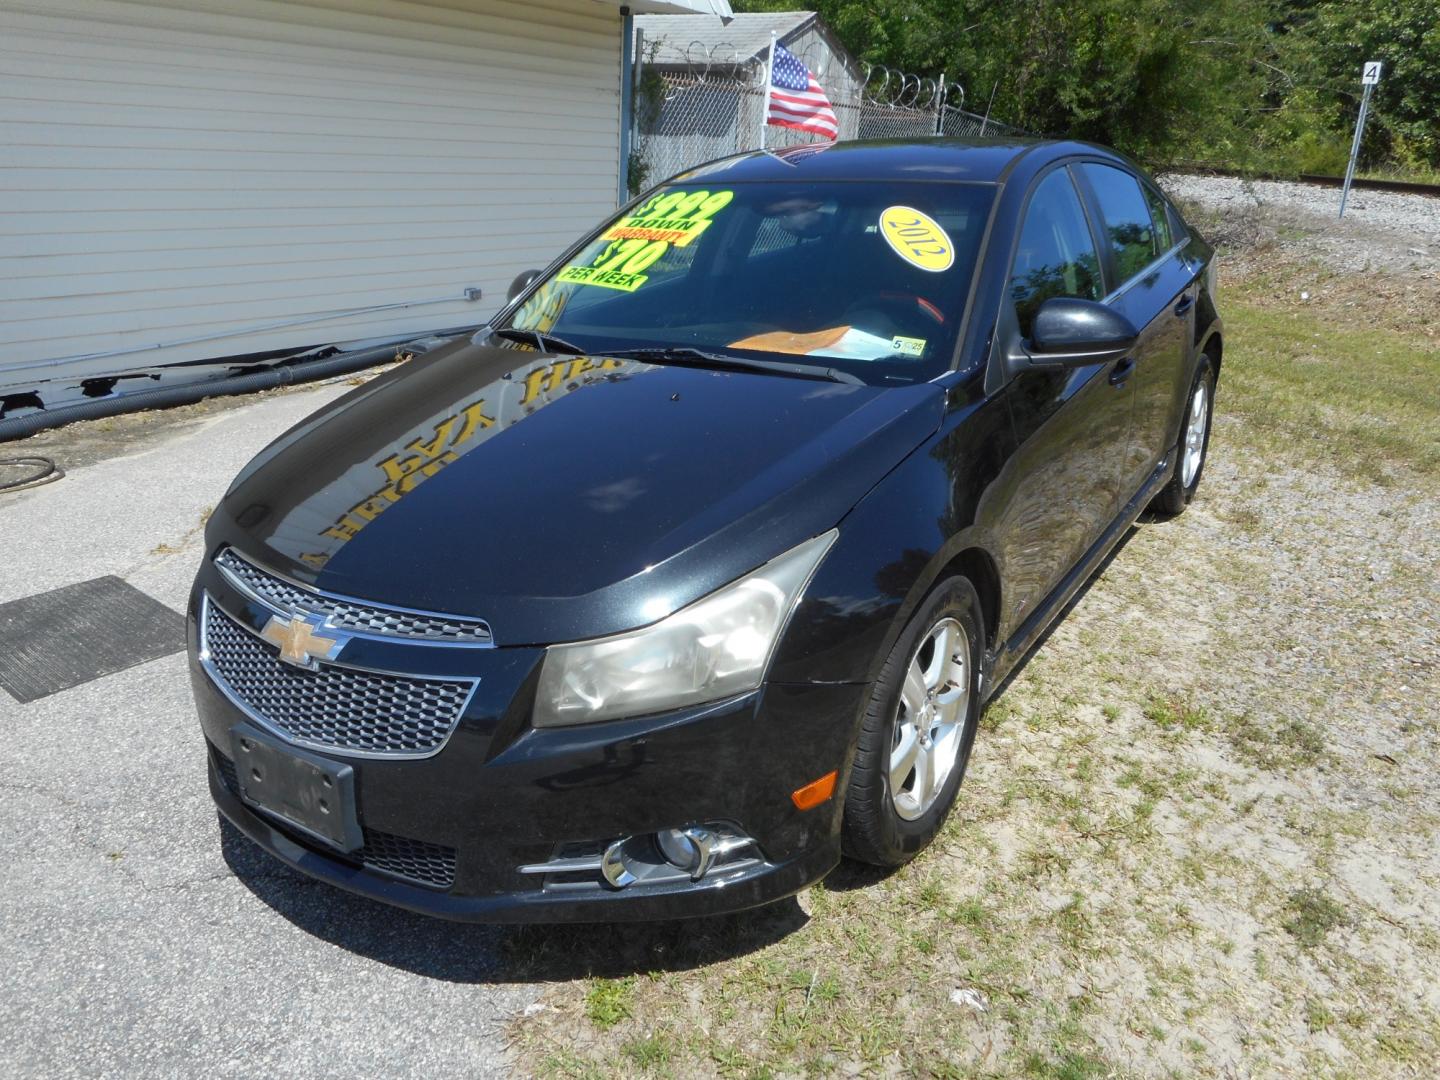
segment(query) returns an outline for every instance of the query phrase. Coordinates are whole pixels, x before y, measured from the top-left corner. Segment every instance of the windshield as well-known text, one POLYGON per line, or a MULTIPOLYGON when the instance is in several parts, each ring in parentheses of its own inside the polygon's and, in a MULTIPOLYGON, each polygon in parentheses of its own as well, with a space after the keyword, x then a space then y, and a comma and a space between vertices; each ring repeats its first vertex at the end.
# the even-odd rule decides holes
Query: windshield
POLYGON ((608 224, 514 313, 509 327, 543 332, 595 354, 669 347, 696 349, 744 358, 788 361, 849 373, 875 385, 925 382, 948 369, 994 188, 988 185, 953 183, 748 183, 666 186, 608 224))

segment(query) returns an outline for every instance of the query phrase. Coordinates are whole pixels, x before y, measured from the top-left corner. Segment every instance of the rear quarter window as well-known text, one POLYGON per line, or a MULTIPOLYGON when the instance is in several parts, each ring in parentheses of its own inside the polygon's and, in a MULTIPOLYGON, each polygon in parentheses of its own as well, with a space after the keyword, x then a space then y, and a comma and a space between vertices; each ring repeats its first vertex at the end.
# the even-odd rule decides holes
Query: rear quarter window
POLYGON ((1115 167, 1093 163, 1084 163, 1080 167, 1090 184, 1100 206, 1105 234, 1113 251, 1117 270, 1117 286, 1129 281, 1154 259, 1158 250, 1151 212, 1138 180, 1131 174, 1115 167))
POLYGON ((1162 197, 1147 184, 1144 188, 1145 197, 1151 211, 1152 220, 1155 231, 1155 246, 1158 253, 1166 252, 1173 246, 1174 240, 1171 227, 1168 207, 1162 197))

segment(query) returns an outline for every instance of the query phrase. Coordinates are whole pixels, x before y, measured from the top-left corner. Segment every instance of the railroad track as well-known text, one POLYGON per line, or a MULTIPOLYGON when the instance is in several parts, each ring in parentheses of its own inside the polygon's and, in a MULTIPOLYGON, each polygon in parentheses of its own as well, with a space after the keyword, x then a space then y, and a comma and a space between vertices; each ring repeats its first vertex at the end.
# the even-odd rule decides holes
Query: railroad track
MULTIPOLYGON (((1440 184, 1356 177, 1352 182, 1352 189, 1399 192, 1440 198, 1440 184)), ((1311 174, 1300 174, 1295 178, 1301 182, 1337 188, 1343 187, 1343 177, 1339 177, 1311 174)))
MULTIPOLYGON (((1334 188, 1343 188, 1343 177, 1313 174, 1240 173, 1222 166, 1202 163, 1159 165, 1157 171, 1168 171, 1200 175, 1223 176, 1234 178, 1286 182, 1298 182, 1334 188)), ((1352 182, 1352 189, 1382 191, 1411 194, 1440 198, 1440 184, 1393 180, 1373 179, 1356 177, 1352 182)))

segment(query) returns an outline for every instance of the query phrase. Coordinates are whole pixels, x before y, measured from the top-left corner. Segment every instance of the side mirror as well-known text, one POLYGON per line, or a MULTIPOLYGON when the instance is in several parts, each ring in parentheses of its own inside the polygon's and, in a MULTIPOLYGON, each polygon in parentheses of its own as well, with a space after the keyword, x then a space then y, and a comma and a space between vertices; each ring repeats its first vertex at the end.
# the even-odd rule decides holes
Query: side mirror
POLYGON ((540 274, 541 270, 531 269, 522 272, 515 277, 510 284, 507 291, 507 304, 511 302, 525 290, 540 274))
POLYGON ((1055 297, 1043 302, 1036 314, 1028 341, 1017 342, 1008 353, 1007 360, 1012 373, 1029 369, 1068 369, 1105 363, 1122 358, 1133 349, 1140 333, 1125 315, 1102 303, 1077 298, 1055 297))

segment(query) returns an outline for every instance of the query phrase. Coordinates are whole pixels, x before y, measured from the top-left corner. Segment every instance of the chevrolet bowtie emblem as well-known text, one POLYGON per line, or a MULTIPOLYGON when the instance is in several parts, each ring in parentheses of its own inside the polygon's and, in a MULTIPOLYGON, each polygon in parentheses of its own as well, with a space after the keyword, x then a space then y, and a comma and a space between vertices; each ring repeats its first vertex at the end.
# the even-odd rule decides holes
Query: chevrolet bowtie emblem
POLYGON ((344 644, 340 636, 328 637, 318 633, 319 624, 302 615, 295 615, 290 617, 272 616, 262 633, 262 637, 279 648, 280 657, 284 662, 314 670, 317 666, 316 660, 333 658, 344 644))

